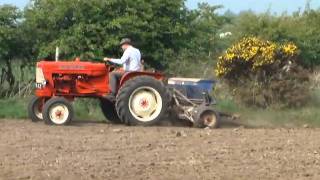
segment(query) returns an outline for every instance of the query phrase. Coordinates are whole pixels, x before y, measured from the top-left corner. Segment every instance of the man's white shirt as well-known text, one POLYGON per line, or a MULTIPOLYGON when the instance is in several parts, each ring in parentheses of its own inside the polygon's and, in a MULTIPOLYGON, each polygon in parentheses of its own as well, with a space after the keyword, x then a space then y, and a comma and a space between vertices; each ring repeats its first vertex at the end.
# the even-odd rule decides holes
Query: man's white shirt
POLYGON ((124 65, 123 66, 124 70, 127 71, 131 72, 132 71, 141 71, 142 67, 141 62, 141 54, 139 50, 138 49, 131 46, 125 50, 123 56, 122 55, 121 59, 111 59, 111 62, 118 64, 124 65))

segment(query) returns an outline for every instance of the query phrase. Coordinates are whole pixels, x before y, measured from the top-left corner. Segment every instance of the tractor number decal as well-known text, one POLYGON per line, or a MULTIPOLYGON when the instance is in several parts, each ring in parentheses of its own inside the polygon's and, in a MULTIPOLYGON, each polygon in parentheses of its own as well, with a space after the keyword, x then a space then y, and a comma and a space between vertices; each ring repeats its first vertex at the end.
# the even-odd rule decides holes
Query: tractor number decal
POLYGON ((71 65, 73 66, 60 66, 59 69, 62 70, 84 70, 85 68, 85 66, 75 65, 71 65))

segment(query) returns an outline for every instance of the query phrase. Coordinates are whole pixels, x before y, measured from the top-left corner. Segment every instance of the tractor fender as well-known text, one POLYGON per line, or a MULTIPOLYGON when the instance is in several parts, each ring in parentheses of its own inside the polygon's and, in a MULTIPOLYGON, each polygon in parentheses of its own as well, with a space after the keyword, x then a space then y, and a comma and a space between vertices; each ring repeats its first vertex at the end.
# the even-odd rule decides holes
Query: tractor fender
POLYGON ((143 72, 138 71, 134 72, 131 72, 125 73, 121 79, 120 84, 119 88, 120 86, 121 88, 124 84, 124 83, 133 78, 139 76, 150 76, 158 80, 162 81, 166 78, 165 77, 162 73, 154 72, 143 72))

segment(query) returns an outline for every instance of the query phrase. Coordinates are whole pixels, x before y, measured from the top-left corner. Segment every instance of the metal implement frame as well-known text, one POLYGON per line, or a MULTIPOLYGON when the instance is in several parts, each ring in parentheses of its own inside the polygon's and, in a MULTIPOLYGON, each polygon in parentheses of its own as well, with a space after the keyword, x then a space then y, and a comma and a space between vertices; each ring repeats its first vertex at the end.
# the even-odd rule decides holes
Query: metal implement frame
POLYGON ((183 94, 177 90, 173 88, 172 91, 172 95, 175 105, 178 109, 178 113, 179 120, 180 119, 185 119, 190 121, 194 123, 195 122, 194 115, 196 107, 200 106, 199 105, 195 103, 190 100, 183 94), (181 113, 179 113, 179 112, 183 112, 181 113))

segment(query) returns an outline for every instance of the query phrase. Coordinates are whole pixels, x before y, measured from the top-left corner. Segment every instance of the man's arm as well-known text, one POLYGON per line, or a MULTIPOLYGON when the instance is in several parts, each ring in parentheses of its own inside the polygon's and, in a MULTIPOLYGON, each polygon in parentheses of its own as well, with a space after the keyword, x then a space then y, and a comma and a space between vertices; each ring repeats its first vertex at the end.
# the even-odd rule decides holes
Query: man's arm
POLYGON ((122 65, 123 64, 128 60, 129 60, 129 56, 128 52, 124 52, 123 57, 122 55, 121 59, 106 58, 104 58, 105 61, 109 61, 113 63, 122 65))

